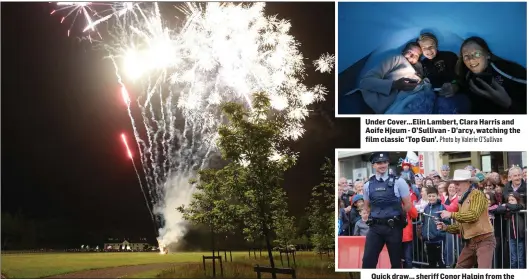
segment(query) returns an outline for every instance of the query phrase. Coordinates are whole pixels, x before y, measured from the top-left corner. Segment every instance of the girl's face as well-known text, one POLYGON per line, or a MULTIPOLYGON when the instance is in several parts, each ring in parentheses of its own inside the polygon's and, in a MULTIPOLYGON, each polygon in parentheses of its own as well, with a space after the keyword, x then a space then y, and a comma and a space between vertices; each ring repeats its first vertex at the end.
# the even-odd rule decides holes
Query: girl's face
POLYGON ((488 64, 488 55, 484 49, 481 46, 474 42, 469 42, 462 48, 461 52, 464 63, 468 69, 474 73, 481 73, 487 68, 488 64))
POLYGON ((497 193, 501 193, 500 194, 504 191, 503 190, 500 186, 496 186, 495 188, 495 192, 497 193))
POLYGON ((518 203, 515 197, 513 196, 509 196, 508 199, 508 203, 511 204, 518 204, 518 203))
POLYGON ((428 187, 433 187, 433 181, 431 180, 427 180, 425 185, 428 187))
POLYGON ((423 180, 419 178, 418 178, 414 181, 416 182, 416 186, 419 187, 423 185, 423 180))
POLYGON ((484 185, 485 191, 492 191, 494 189, 494 185, 490 182, 486 182, 485 187, 484 185))
POLYGON ((438 185, 438 190, 439 194, 445 194, 446 192, 446 185, 443 183, 442 183, 438 185))
POLYGON ((451 183, 448 187, 448 192, 450 196, 452 196, 456 194, 456 191, 455 184, 451 183))
POLYGON ((427 192, 426 188, 422 188, 421 190, 421 194, 423 199, 427 199, 427 192))

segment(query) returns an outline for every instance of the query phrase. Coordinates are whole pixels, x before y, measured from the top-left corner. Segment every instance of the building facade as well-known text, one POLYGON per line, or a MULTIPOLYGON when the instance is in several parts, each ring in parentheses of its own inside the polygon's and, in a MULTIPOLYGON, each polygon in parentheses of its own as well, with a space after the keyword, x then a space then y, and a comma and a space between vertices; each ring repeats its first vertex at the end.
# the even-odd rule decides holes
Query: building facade
MULTIPOLYGON (((413 151, 419 158, 419 164, 418 168, 422 174, 427 174, 433 170, 440 171, 441 165, 449 165, 451 170, 450 177, 454 170, 466 167, 467 165, 471 165, 484 172, 498 171, 502 171, 514 165, 523 166, 527 166, 527 153, 525 152, 430 152, 423 152, 413 151)), ((369 158, 372 152, 352 151, 338 152, 338 177, 344 177, 350 181, 363 180, 370 177, 374 174, 369 158)), ((399 152, 389 152, 390 156, 390 169, 399 173, 401 169, 398 167, 399 159, 404 159, 408 151, 401 151, 399 152)))
POLYGON ((104 244, 103 249, 106 250, 130 250, 128 249, 135 251, 144 250, 149 248, 150 246, 146 241, 146 239, 141 239, 137 241, 132 242, 128 240, 124 240, 120 241, 119 239, 114 239, 110 238, 104 244))
POLYGON ((520 167, 527 166, 527 152, 486 152, 482 151, 480 152, 440 152, 441 154, 443 164, 449 165, 451 169, 451 176, 455 169, 463 168, 468 165, 472 165, 483 172, 501 172, 506 170, 515 165, 520 167))

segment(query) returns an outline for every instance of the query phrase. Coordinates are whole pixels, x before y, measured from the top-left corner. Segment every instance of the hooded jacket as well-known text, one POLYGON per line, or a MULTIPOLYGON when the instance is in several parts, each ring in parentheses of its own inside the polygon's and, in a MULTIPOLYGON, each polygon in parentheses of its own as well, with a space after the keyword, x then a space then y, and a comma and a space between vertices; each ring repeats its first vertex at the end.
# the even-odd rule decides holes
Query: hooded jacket
MULTIPOLYGON (((428 216, 424 216, 423 222, 422 234, 423 240, 427 243, 436 243, 444 241, 446 237, 446 232, 437 229, 436 220, 433 218, 428 216)), ((440 215, 439 211, 445 210, 444 206, 438 198, 435 204, 428 204, 424 209, 424 213, 429 215, 434 216, 440 219, 440 215)))
MULTIPOLYGON (((414 233, 413 228, 412 219, 414 219, 418 218, 418 212, 414 205, 412 206, 408 212, 407 215, 408 224, 403 230, 403 235, 402 242, 408 242, 413 240, 414 233)), ((417 201, 417 198, 414 193, 411 193, 410 196, 412 204, 417 201)))

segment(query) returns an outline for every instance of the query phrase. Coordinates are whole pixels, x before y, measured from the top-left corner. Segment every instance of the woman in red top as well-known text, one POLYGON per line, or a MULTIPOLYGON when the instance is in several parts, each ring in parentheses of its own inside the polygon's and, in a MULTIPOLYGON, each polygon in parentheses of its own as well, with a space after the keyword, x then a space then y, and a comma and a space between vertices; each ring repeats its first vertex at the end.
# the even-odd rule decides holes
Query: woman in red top
MULTIPOLYGON (((404 260, 403 268, 412 268, 412 256, 414 232, 413 227, 412 221, 418 217, 418 213, 415 207, 416 206, 412 206, 407 214, 407 221, 408 225, 403 229, 402 248, 403 253, 402 257, 404 260)), ((411 185, 411 181, 407 181, 409 187, 411 203, 414 204, 419 200, 413 191, 411 185)))
MULTIPOLYGON (((447 234, 447 238, 445 242, 444 253, 445 261, 447 266, 451 266, 456 263, 456 257, 458 256, 461 249, 461 242, 460 235, 447 234)), ((458 210, 459 197, 457 195, 455 185, 454 183, 449 183, 447 189, 447 197, 443 203, 447 211, 452 212, 457 212, 458 210)))

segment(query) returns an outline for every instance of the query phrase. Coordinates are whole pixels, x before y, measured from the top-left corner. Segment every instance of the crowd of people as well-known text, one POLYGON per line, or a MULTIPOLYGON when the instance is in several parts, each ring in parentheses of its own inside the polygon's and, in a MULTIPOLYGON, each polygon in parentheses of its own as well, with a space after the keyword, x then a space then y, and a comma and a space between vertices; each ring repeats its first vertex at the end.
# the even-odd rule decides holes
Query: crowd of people
MULTIPOLYGON (((507 268, 525 268, 526 256, 526 223, 527 185, 527 167, 514 166, 500 173, 496 172, 484 173, 472 166, 468 166, 463 170, 455 170, 451 178, 450 167, 446 165, 442 166, 439 173, 434 170, 426 175, 412 173, 409 164, 404 163, 398 176, 408 185, 409 197, 413 206, 404 213, 407 219, 402 230, 401 259, 403 268, 412 268, 414 264, 425 265, 430 268, 462 267, 507 268), (473 207, 486 206, 488 214, 485 219, 473 212, 473 207), (464 182, 468 182, 468 189, 464 189, 464 182), (476 232, 476 226, 481 226, 481 231, 476 232), (471 257, 478 258, 477 262, 472 262, 471 257), (466 263, 464 258, 470 259, 466 263)), ((338 224, 340 236, 367 236, 370 229, 369 222, 371 216, 364 204, 367 179, 347 183, 347 178, 340 178, 338 196, 339 209, 338 224)))

